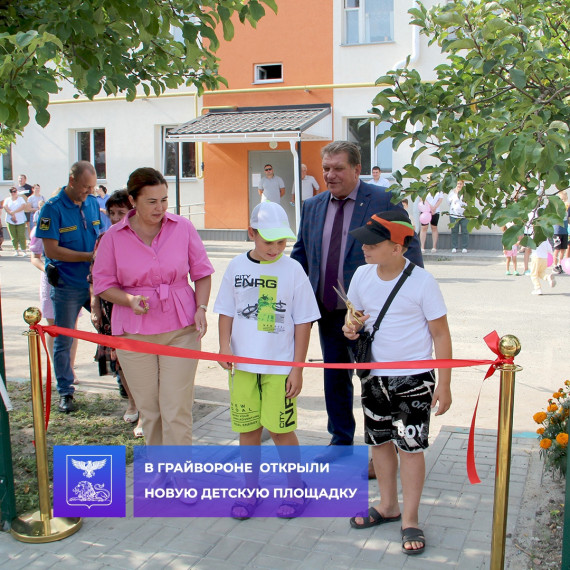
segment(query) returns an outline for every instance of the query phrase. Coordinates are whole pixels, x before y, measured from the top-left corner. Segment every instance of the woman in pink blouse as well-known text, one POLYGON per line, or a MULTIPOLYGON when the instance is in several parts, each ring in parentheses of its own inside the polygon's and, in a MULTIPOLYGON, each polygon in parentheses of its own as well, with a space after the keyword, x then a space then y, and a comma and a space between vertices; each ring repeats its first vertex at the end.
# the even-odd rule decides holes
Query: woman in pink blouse
MULTIPOLYGON (((197 231, 189 220, 167 212, 168 202, 167 184, 161 173, 151 168, 138 168, 130 176, 126 187, 134 209, 119 223, 111 227, 101 239, 93 269, 93 293, 114 304, 111 320, 112 334, 132 339, 197 350, 207 329, 206 312, 210 292, 213 269, 197 231), (194 283, 194 290, 189 286, 188 275, 194 283)), ((194 396, 194 378, 198 361, 117 350, 118 355, 143 420, 143 430, 147 445, 192 445, 192 408, 194 396)))

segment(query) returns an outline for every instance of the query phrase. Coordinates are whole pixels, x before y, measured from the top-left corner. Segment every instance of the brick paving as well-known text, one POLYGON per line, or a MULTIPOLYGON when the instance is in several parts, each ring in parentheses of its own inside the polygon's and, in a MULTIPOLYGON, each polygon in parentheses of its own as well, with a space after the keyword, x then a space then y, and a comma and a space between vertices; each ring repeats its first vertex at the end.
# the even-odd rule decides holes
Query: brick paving
MULTIPOLYGON (((460 568, 464 570, 489 568, 492 525, 496 431, 482 429, 476 431, 476 458, 481 484, 473 486, 468 482, 465 465, 467 434, 464 427, 444 426, 434 435, 426 457, 426 481, 420 509, 420 524, 426 532, 427 549, 420 557, 407 556, 401 553, 399 523, 363 530, 351 529, 346 518, 300 518, 292 520, 269 518, 236 521, 230 518, 133 518, 132 468, 127 471, 127 517, 123 519, 85 519, 83 526, 77 533, 63 540, 45 544, 27 544, 16 541, 7 533, 0 533, 0 558, 3 568, 78 568, 85 570, 107 568, 145 569, 166 568, 229 569, 255 568, 320 569, 348 568, 423 569, 460 568)), ((535 494, 525 492, 529 485, 539 482, 542 469, 535 438, 516 433, 513 441, 507 529, 506 568, 521 568, 521 564, 509 563, 515 551, 511 536, 516 536, 520 526, 533 521, 536 510, 535 494)), ((227 405, 220 403, 210 414, 194 423, 195 444, 237 445, 236 434, 231 432, 227 405)), ((313 407, 305 413, 312 418, 297 431, 302 444, 327 445, 329 437, 321 428, 326 418, 324 410, 313 407)), ((501 259, 501 252, 471 251, 464 255, 441 251, 435 254, 427 253, 425 257, 445 261, 463 258, 494 263, 501 259)), ((221 244, 220 260, 233 256, 244 245, 221 244)), ((370 501, 377 499, 377 484, 370 482, 370 501)), ((469 418, 462 418, 461 423, 468 423, 469 418)))
MULTIPOLYGON (((301 518, 290 520, 271 518, 253 518, 247 521, 236 521, 230 518, 132 518, 132 468, 127 471, 127 517, 123 519, 84 519, 83 527, 75 534, 63 540, 45 544, 23 544, 5 533, 0 534, 0 559, 4 560, 5 568, 68 568, 81 566, 82 570, 105 568, 146 569, 162 568, 231 569, 251 568, 331 570, 335 568, 438 569, 444 568, 481 569, 489 567, 492 526, 496 433, 491 430, 476 430, 476 458, 481 484, 471 485, 466 478, 465 463, 468 435, 464 429, 445 426, 438 433, 426 454, 426 481, 420 509, 420 524, 425 530, 428 545, 423 555, 416 557, 405 556, 401 551, 399 525, 395 524, 362 530, 351 529, 346 518, 301 518)), ((513 441, 507 534, 513 536, 519 516, 526 482, 530 472, 541 468, 536 460, 535 439, 514 436, 513 441)), ((221 406, 195 424, 195 444, 208 445, 214 437, 218 444, 236 445, 238 440, 229 430, 229 409, 221 406), (225 439, 219 439, 222 433, 231 435, 225 439)), ((326 436, 298 430, 299 441, 327 445, 326 436)), ((370 481, 370 500, 378 495, 376 482, 370 481)), ((507 553, 512 547, 510 537, 507 541, 507 553)))

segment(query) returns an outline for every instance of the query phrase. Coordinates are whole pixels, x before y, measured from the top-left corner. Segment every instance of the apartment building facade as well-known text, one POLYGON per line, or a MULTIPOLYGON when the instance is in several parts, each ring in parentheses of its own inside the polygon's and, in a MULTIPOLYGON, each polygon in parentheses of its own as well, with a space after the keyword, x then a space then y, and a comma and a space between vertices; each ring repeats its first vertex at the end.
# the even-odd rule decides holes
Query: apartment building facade
POLYGON ((282 202, 295 226, 300 210, 290 205, 293 191, 299 185, 299 163, 304 162, 320 186, 324 186, 320 164, 320 148, 332 140, 347 139, 359 143, 363 156, 362 178, 369 178, 373 165, 379 165, 387 178, 410 158, 413 150, 404 145, 394 152, 389 140, 375 148, 373 139, 385 126, 366 123, 373 96, 381 89, 374 82, 387 71, 403 65, 407 56, 427 80, 434 76, 433 68, 442 60, 437 46, 428 47, 426 38, 420 36, 416 27, 409 25, 409 10, 416 0, 289 0, 278 3, 279 13, 268 12, 255 29, 237 23, 234 39, 219 46, 220 74, 228 80, 228 86, 198 97, 193 89, 180 89, 159 97, 139 97, 132 103, 119 98, 74 99, 70 87, 51 98, 51 121, 44 130, 31 122, 12 149, 11 157, 4 157, 0 191, 3 195, 21 172, 28 175, 28 183, 41 183, 43 195, 49 195, 66 182, 69 166, 78 159, 89 159, 96 165, 100 183, 112 190, 124 186, 129 173, 139 166, 152 166, 162 171, 168 179, 171 207, 177 202, 183 215, 189 215, 198 228, 218 231, 208 233, 213 237, 243 237, 251 210, 259 200, 257 185, 268 162, 285 182, 286 193, 282 202))

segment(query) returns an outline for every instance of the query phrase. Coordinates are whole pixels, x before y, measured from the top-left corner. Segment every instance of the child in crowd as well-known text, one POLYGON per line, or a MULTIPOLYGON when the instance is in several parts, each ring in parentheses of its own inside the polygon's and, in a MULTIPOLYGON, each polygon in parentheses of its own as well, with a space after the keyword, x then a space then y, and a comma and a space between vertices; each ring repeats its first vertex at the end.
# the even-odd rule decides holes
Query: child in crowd
POLYGON ((506 270, 505 274, 509 276, 512 275, 519 276, 520 274, 517 268, 517 262, 518 246, 516 243, 511 249, 507 250, 503 249, 503 253, 506 259, 506 270), (511 260, 513 267, 513 271, 510 270, 511 260))
MULTIPOLYGON (((519 242, 515 243, 510 250, 503 249, 503 253, 505 257, 506 261, 506 275, 510 276, 511 275, 519 276, 520 274, 517 269, 517 256, 519 249, 519 242), (513 271, 510 270, 511 260, 513 265, 513 271)), ((511 222, 501 228, 504 233, 510 226, 515 225, 511 222)))
MULTIPOLYGON (((380 491, 380 500, 365 513, 361 513, 350 520, 352 528, 362 529, 401 520, 402 551, 406 554, 419 554, 425 550, 426 539, 419 525, 419 507, 425 476, 424 450, 428 447, 428 437, 431 409, 438 405, 437 416, 445 413, 451 405, 451 369, 439 369, 437 387, 434 369, 372 369, 369 375, 361 379, 365 442, 372 446, 372 457, 380 491), (403 513, 399 507, 397 486, 398 456, 403 496, 403 513)), ((349 232, 361 243, 367 265, 358 268, 350 284, 348 296, 355 308, 363 312, 364 327, 369 331, 396 284, 407 276, 388 308, 372 342, 372 362, 381 362, 431 359, 434 348, 436 358, 451 359, 452 345, 447 320, 447 310, 437 282, 426 270, 412 265, 403 256, 414 235, 414 229, 406 213, 399 211, 386 211, 372 216, 366 225, 349 232)), ((343 331, 349 340, 356 340, 361 326, 347 315, 343 331)))
POLYGON ((553 275, 547 272, 548 256, 553 254, 552 244, 547 240, 538 245, 536 249, 532 251, 530 275, 534 287, 531 294, 538 295, 542 295, 540 280, 543 279, 548 283, 551 288, 555 286, 556 282, 553 275))
MULTIPOLYGON (((142 420, 136 406, 135 402, 129 389, 127 381, 116 355, 116 350, 102 345, 98 345, 96 359, 99 363, 100 376, 107 374, 107 360, 111 361, 111 369, 116 375, 120 393, 128 400, 127 408, 123 416, 125 422, 133 424, 138 422, 133 431, 135 438, 143 437, 142 420)), ((92 322, 98 333, 111 336, 111 319, 113 304, 92 293, 93 289, 91 284, 91 316, 92 322)), ((105 199, 105 206, 110 225, 114 225, 122 220, 133 207, 126 190, 117 190, 105 199)), ((97 249, 103 234, 99 235, 95 245, 93 259, 95 259, 97 249)), ((91 273, 88 280, 92 283, 91 273)), ((92 262, 91 271, 93 266, 92 262)))
MULTIPOLYGON (((276 202, 263 201, 252 212, 248 236, 255 243, 252 250, 238 256, 231 261, 223 277, 214 308, 219 315, 220 354, 244 356, 255 358, 301 362, 305 361, 312 323, 321 317, 309 280, 300 264, 283 254, 288 238, 294 239, 295 235, 289 227, 287 214, 276 202)), ((302 388, 302 368, 265 365, 219 363, 229 373, 232 430, 240 433, 240 446, 260 446, 263 426, 267 429, 276 445, 299 446, 296 434, 296 399, 302 388)), ((237 499, 231 510, 231 517, 242 520, 252 517, 261 499, 237 499)), ((284 499, 276 514, 283 518, 292 518, 301 515, 306 505, 306 499, 284 499)), ((258 486, 258 472, 246 476, 246 485, 252 489, 258 486)), ((289 485, 293 488, 304 487, 298 474, 290 474, 289 485)))
MULTIPOLYGON (((523 231, 525 236, 532 238, 534 235, 533 222, 538 215, 535 209, 528 214, 528 221, 525 223, 523 231)), ((524 275, 531 275, 531 270, 529 265, 531 256, 533 251, 531 247, 526 246, 521 250, 523 254, 524 275)))

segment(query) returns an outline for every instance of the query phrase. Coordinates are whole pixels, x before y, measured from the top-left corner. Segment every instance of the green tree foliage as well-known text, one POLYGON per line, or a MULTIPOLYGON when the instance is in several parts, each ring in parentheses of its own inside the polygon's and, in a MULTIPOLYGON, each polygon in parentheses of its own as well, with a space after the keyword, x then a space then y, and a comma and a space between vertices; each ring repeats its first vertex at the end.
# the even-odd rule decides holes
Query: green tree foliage
POLYGON ((51 120, 47 109, 50 94, 57 93, 63 82, 69 82, 82 94, 91 99, 102 91, 109 96, 124 93, 129 101, 135 100, 138 87, 148 96, 151 92, 159 96, 166 89, 193 84, 200 90, 216 88, 223 79, 217 73, 218 66, 215 54, 219 44, 218 35, 221 27, 224 40, 231 40, 234 32, 231 17, 237 14, 241 23, 248 22, 253 26, 265 15, 264 4, 277 13, 276 0, 70 0, 0 0, 0 152, 7 147, 29 122, 29 111, 34 109, 36 122, 43 127, 51 120))
POLYGON ((569 131, 570 117, 570 0, 466 0, 446 3, 428 10, 421 4, 410 10, 413 24, 441 48, 446 60, 435 69, 436 81, 423 81, 417 70, 407 68, 393 71, 376 81, 387 86, 373 100, 374 122, 387 121, 392 125, 376 142, 392 137, 394 150, 404 143, 414 148, 411 160, 396 176, 400 192, 424 196, 429 190, 449 192, 460 178, 466 181, 464 191, 470 228, 515 223, 505 234, 502 241, 508 246, 515 242, 531 212, 537 214, 534 222, 536 244, 552 234, 552 224, 560 222, 564 215, 564 205, 557 193, 568 188, 570 175, 569 131), (432 156, 418 165, 421 154, 432 156), (406 191, 401 184, 404 180, 410 185, 406 191))

